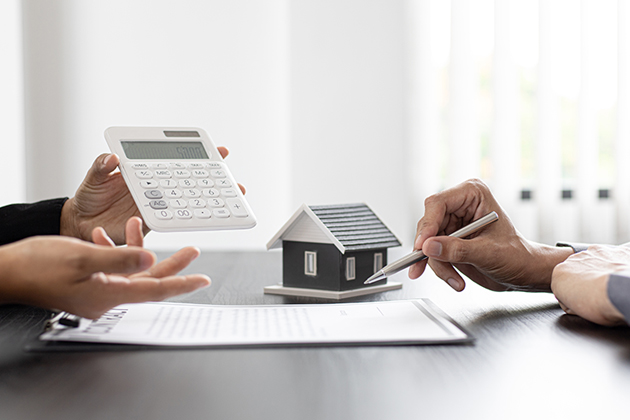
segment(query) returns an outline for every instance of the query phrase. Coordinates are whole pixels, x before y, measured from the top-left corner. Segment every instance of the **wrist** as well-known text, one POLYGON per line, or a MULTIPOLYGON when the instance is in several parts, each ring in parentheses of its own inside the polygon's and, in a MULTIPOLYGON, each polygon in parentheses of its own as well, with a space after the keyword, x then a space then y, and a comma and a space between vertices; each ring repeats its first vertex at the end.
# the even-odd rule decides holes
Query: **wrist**
POLYGON ((19 252, 16 253, 19 249, 17 245, 30 239, 27 239, 0 247, 0 267, 3 267, 0 271, 0 303, 4 304, 13 303, 24 303, 20 301, 20 290, 21 282, 19 278, 19 269, 22 263, 19 252))
POLYGON ((570 256, 574 253, 573 249, 568 247, 558 247, 535 243, 530 243, 533 249, 532 253, 535 257, 535 263, 530 278, 533 291, 552 292, 551 287, 552 274, 555 267, 566 260, 570 256))
POLYGON ((64 204, 62 208, 60 220, 60 230, 59 234, 63 236, 75 237, 81 239, 79 234, 77 230, 77 225, 74 208, 74 198, 69 198, 64 204))

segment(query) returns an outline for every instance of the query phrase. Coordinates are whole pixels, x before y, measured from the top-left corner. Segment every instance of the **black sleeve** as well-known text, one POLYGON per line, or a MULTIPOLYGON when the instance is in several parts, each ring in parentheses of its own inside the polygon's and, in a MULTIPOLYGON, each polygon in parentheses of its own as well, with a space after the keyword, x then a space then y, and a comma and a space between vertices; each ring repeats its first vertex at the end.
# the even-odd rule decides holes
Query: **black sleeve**
POLYGON ((28 204, 15 204, 6 206, 0 208, 0 245, 2 245, 20 240, 28 237, 40 235, 59 235, 60 231, 60 220, 62 207, 68 198, 59 198, 28 204))

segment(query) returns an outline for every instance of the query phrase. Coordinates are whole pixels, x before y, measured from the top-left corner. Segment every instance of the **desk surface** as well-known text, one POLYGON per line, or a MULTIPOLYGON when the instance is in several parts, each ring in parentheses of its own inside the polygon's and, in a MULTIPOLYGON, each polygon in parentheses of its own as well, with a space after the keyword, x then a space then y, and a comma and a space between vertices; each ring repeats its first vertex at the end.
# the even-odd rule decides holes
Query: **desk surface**
MULTIPOLYGON (((0 419, 311 419, 554 418, 625 418, 630 390, 630 328, 603 328, 575 317, 564 315, 551 294, 493 293, 470 284, 464 292, 457 294, 430 273, 413 282, 400 273, 393 279, 405 283, 402 289, 353 301, 428 297, 477 337, 473 345, 193 350, 154 350, 76 353, 25 353, 22 348, 40 332, 48 312, 39 309, 15 305, 0 307, 0 419)), ((205 253, 186 271, 209 273, 214 283, 208 288, 175 300, 216 304, 267 304, 316 302, 310 299, 262 295, 263 286, 277 283, 281 277, 281 253, 205 253)))

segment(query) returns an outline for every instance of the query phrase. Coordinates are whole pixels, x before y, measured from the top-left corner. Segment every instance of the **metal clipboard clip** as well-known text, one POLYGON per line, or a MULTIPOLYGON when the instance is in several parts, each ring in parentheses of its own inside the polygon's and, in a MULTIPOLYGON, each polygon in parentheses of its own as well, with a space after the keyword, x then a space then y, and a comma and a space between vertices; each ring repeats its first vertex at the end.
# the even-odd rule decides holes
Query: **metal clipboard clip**
POLYGON ((50 319, 46 321, 45 330, 46 331, 52 330, 56 325, 62 325, 69 328, 75 328, 79 327, 81 317, 61 311, 62 312, 54 313, 50 319))

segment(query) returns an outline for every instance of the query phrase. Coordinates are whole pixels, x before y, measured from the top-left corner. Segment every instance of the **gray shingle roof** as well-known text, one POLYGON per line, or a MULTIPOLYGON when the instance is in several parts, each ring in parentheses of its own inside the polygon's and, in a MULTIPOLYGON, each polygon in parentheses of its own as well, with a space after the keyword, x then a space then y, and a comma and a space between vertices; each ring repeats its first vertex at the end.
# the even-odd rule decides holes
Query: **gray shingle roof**
POLYGON ((349 251, 364 250, 393 247, 401 245, 400 241, 394 235, 366 204, 360 203, 356 204, 331 205, 319 206, 308 206, 318 218, 343 245, 349 251))

